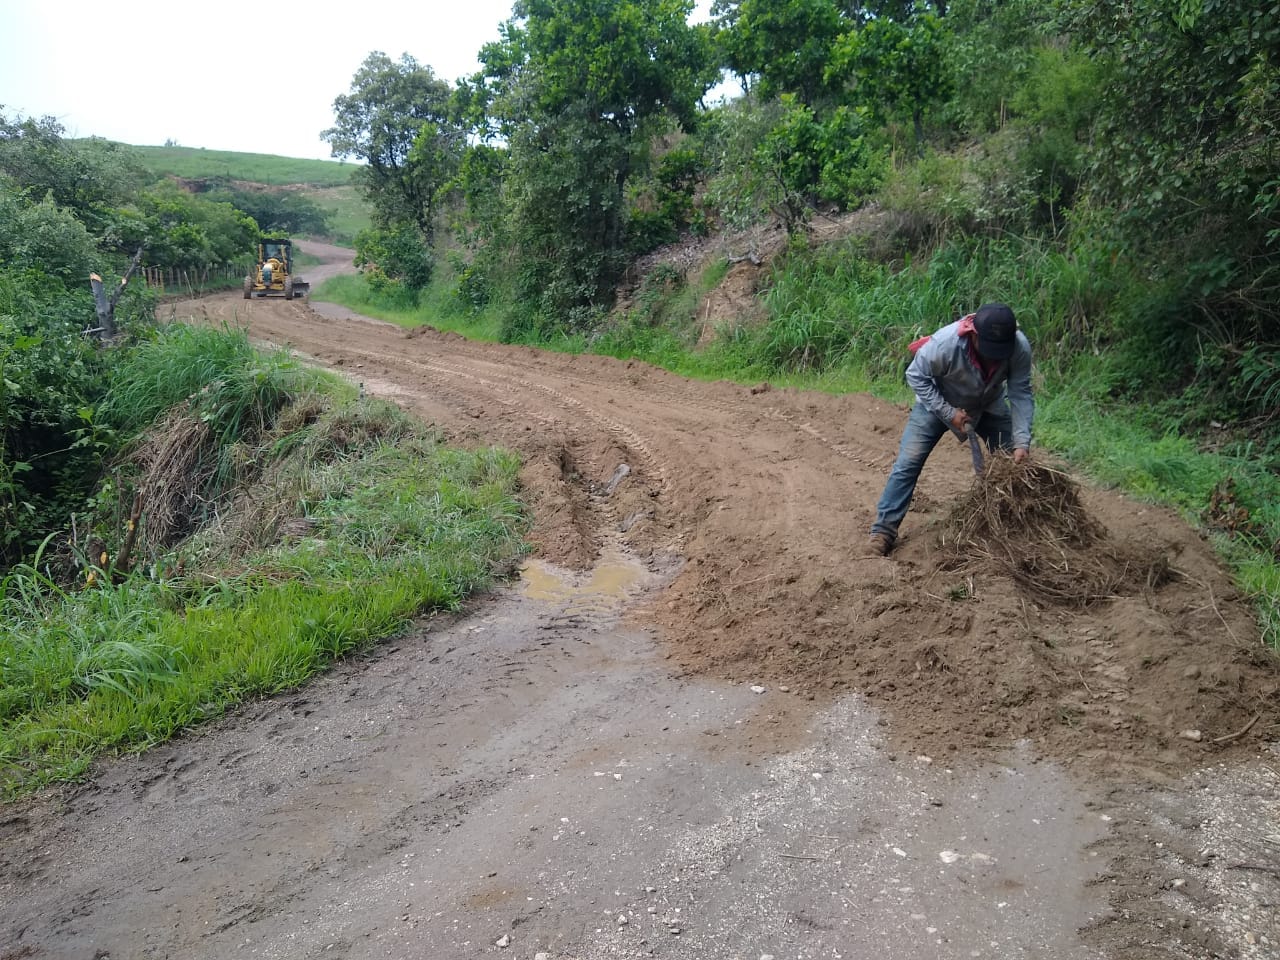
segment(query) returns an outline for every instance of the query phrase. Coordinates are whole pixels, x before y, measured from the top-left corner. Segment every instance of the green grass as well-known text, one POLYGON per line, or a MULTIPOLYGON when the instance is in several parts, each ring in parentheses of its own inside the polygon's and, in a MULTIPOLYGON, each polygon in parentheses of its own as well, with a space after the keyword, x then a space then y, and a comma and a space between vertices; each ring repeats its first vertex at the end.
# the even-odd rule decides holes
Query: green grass
POLYGON ((302 159, 260 154, 177 146, 152 146, 134 145, 129 148, 140 155, 145 165, 155 173, 171 175, 187 179, 203 179, 224 178, 277 186, 295 184, 305 184, 316 187, 337 187, 349 185, 354 164, 331 160, 302 159))
MULTIPOLYGON (((92 586, 77 589, 50 578, 41 560, 11 570, 0 584, 0 792, 13 797, 55 780, 78 777, 103 752, 140 750, 243 701, 298 685, 345 654, 395 633, 424 611, 454 608, 521 555, 524 520, 515 493, 518 460, 501 450, 458 451, 445 447, 437 435, 388 404, 353 397, 348 384, 310 371, 269 426, 224 441, 255 466, 255 485, 234 501, 223 499, 222 522, 205 528, 171 554, 149 559, 125 581, 112 586, 105 571, 93 571, 92 586), (279 536, 289 523, 303 524, 301 536, 279 536)), ((240 382, 272 378, 270 358, 244 354, 236 335, 211 331, 233 342, 221 349, 209 339, 198 340, 211 356, 201 372, 172 388, 143 376, 116 405, 132 422, 144 422, 161 402, 183 395, 199 378, 234 379, 235 356, 256 373, 239 375, 240 382)), ((192 361, 192 338, 167 341, 176 358, 169 365, 142 351, 134 372, 176 369, 192 361)), ((244 418, 227 404, 210 400, 203 409, 225 424, 244 418)), ((215 397, 226 387, 196 393, 215 397)))
POLYGON ((367 205, 354 185, 347 184, 342 186, 308 187, 299 190, 303 195, 314 202, 325 212, 329 228, 329 239, 337 243, 352 245, 357 234, 371 227, 372 223, 367 205))
POLYGON ((410 329, 428 325, 438 330, 459 332, 472 339, 494 342, 500 341, 501 325, 500 316, 496 310, 470 314, 448 303, 449 293, 441 286, 434 286, 421 294, 416 303, 407 302, 404 295, 385 295, 372 288, 363 276, 347 274, 330 278, 313 288, 310 298, 339 304, 362 314, 410 329))

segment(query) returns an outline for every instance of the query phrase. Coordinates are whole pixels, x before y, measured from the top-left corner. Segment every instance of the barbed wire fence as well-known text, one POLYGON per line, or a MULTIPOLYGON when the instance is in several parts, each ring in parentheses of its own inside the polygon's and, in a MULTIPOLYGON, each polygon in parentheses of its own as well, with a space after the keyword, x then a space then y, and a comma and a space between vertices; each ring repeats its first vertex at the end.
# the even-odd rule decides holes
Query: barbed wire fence
POLYGON ((148 287, 158 292, 160 296, 199 296, 215 290, 238 288, 250 270, 249 261, 237 263, 228 263, 198 267, 144 266, 139 272, 148 287))

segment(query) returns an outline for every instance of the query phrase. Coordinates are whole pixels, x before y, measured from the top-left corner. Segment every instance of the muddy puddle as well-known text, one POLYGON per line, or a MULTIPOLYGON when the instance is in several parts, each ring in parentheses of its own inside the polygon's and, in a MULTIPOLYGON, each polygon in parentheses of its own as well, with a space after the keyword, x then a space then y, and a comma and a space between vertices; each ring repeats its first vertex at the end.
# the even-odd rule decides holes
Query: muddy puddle
POLYGON ((592 612, 619 609, 627 600, 637 596, 657 580, 638 560, 615 548, 604 550, 599 562, 589 571, 576 572, 536 559, 527 560, 520 568, 518 592, 521 596, 535 601, 563 604, 567 612, 592 612))

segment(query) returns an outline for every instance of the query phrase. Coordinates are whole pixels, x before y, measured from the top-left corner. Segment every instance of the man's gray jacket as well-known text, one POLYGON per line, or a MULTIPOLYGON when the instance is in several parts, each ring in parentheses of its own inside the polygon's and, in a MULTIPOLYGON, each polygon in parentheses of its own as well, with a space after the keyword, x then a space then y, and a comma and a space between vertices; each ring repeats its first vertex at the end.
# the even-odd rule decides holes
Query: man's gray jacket
POLYGON ((1015 351, 1009 359, 1001 362, 992 377, 988 381, 970 355, 969 336, 972 330, 972 319, 966 318, 939 329, 918 349, 906 372, 906 380, 920 402, 948 425, 959 408, 976 417, 981 411, 1000 411, 1007 397, 1013 428, 1013 447, 1029 449, 1034 408, 1031 386, 1032 357, 1029 342, 1020 330, 1016 332, 1015 351))

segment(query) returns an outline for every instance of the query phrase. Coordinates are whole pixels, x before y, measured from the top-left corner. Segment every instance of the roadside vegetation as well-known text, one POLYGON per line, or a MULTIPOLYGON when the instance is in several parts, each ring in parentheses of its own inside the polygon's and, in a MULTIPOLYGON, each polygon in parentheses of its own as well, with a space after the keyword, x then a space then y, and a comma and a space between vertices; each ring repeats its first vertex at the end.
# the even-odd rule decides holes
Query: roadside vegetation
POLYGON ((102 481, 84 504, 72 536, 49 535, 28 562, 12 564, 0 585, 0 787, 8 796, 79 774, 103 750, 139 750, 248 699, 296 686, 344 655, 393 634, 422 612, 455 609, 466 596, 512 565, 521 553, 523 521, 515 495, 517 459, 499 450, 448 450, 430 428, 379 401, 355 397, 346 381, 305 368, 284 354, 259 354, 238 331, 171 325, 121 351, 97 413, 121 442, 102 481))
POLYGON ((1280 138, 1280 24, 1269 1, 1229 0, 1112 4, 1092 0, 833 3, 822 0, 716 0, 711 23, 689 24, 689 2, 630 0, 606 17, 584 0, 520 4, 479 56, 481 72, 452 85, 412 58, 371 54, 339 101, 329 139, 336 155, 365 160, 358 182, 374 210, 374 225, 355 242, 363 278, 319 291, 365 313, 509 341, 643 358, 691 375, 780 381, 833 390, 868 388, 901 399, 906 343, 990 299, 1011 302, 1035 344, 1040 380, 1039 440, 1106 482, 1175 507, 1215 536, 1259 610, 1268 641, 1280 645, 1280 364, 1280 138), (727 255, 767 261, 756 282, 760 316, 726 322, 708 346, 699 310, 714 261, 689 269, 659 251, 711 237, 727 255), (746 95, 708 108, 700 99, 726 73, 746 95), (849 224, 843 234, 815 228, 833 219, 849 224), (782 227, 784 242, 767 241, 772 224, 782 227))
POLYGON ((447 449, 432 429, 281 353, 258 353, 239 330, 155 323, 155 292, 135 281, 124 287, 115 309, 116 337, 96 332, 88 279, 91 270, 113 282, 125 272, 136 232, 161 249, 236 247, 257 238, 256 224, 232 206, 154 186, 125 153, 99 141, 69 143, 48 123, 6 120, 0 128, 0 795, 10 797, 80 774, 102 752, 141 749, 250 698, 295 686, 348 652, 388 637, 424 611, 455 609, 468 594, 509 569, 522 552, 523 519, 515 495, 518 461, 505 451, 447 449))

